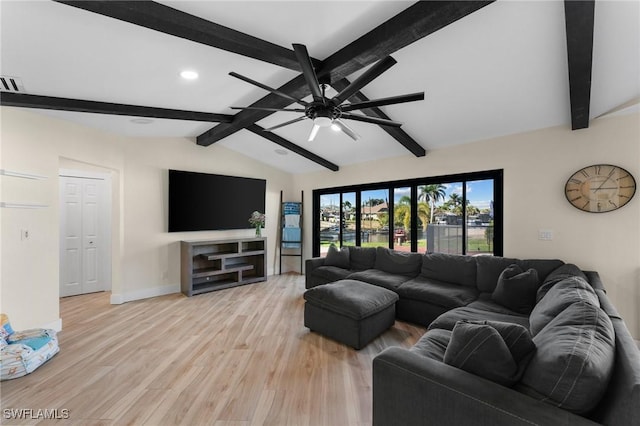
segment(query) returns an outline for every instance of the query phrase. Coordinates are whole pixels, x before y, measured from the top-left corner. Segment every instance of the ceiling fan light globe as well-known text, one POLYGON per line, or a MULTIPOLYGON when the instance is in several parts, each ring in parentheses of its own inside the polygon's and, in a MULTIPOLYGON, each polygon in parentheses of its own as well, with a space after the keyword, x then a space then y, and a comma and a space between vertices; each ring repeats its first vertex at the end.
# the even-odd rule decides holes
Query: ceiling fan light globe
POLYGON ((331 127, 332 130, 337 132, 342 130, 341 129, 340 126, 334 122, 332 122, 331 127))
POLYGON ((319 127, 328 127, 332 124, 332 120, 330 118, 326 117, 316 117, 314 120, 314 124, 318 126, 319 127))

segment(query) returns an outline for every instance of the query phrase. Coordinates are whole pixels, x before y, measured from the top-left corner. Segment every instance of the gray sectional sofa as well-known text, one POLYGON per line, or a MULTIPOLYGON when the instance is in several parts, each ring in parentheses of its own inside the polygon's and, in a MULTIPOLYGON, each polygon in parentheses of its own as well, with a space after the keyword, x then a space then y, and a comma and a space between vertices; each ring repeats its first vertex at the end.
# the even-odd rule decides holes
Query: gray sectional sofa
POLYGON ((400 297, 396 303, 396 318, 427 326, 429 331, 411 348, 390 347, 380 353, 373 361, 373 425, 469 424, 504 425, 526 424, 555 425, 631 425, 640 423, 640 353, 624 322, 609 300, 597 273, 581 271, 578 267, 558 260, 533 259, 527 260, 488 256, 404 253, 382 248, 350 247, 342 250, 332 249, 327 257, 308 259, 306 263, 306 287, 311 288, 344 279, 357 280, 394 291, 400 297))

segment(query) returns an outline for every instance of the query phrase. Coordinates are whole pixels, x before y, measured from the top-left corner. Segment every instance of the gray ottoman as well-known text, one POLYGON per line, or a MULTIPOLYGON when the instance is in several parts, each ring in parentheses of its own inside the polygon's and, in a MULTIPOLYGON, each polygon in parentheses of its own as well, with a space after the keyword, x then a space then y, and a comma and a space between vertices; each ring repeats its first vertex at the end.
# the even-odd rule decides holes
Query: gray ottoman
POLYGON ((310 329, 359 350, 394 324, 395 320, 395 303, 399 298, 397 294, 390 290, 359 281, 346 279, 311 288, 304 293, 305 304, 304 313, 304 325, 310 329))

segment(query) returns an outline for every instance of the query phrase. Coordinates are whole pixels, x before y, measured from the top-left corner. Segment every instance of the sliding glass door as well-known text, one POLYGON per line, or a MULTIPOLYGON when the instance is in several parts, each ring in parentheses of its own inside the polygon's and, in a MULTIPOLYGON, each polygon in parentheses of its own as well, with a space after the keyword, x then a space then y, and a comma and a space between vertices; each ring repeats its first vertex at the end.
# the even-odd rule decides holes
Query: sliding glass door
POLYGON ((374 189, 376 190, 360 191, 360 197, 361 201, 360 214, 361 246, 370 247, 375 247, 380 246, 385 247, 389 247, 389 191, 386 189, 374 189))
POLYGON ((396 250, 424 253, 439 252, 443 253, 476 255, 481 254, 502 255, 502 170, 491 171, 381 183, 369 184, 313 191, 314 203, 314 256, 325 255, 331 243, 340 246, 388 247, 396 250))

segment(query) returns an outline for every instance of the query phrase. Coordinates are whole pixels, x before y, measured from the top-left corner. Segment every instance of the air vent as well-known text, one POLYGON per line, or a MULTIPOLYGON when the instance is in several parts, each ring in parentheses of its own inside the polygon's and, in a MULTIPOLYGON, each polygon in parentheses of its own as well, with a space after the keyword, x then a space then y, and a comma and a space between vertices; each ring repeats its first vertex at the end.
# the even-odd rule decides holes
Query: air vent
POLYGON ((25 91, 21 79, 17 77, 5 76, 0 76, 0 91, 5 92, 13 92, 17 93, 25 91))

